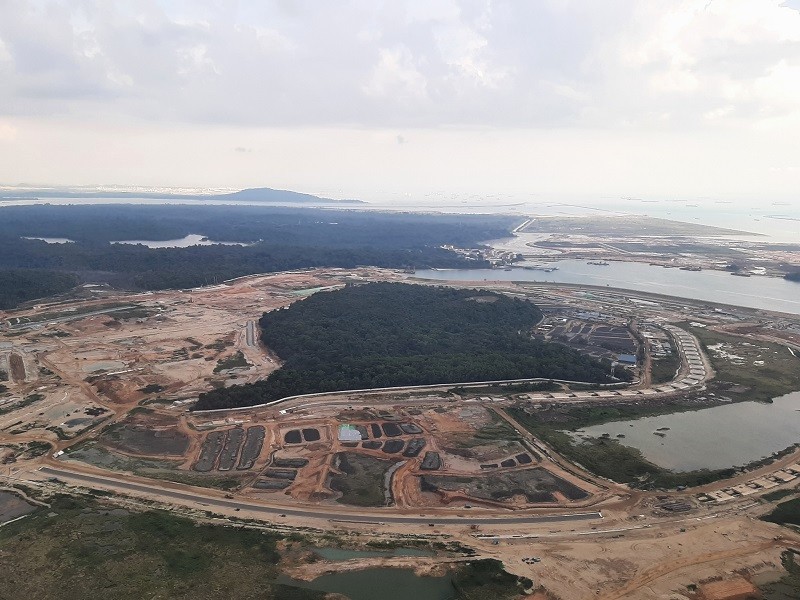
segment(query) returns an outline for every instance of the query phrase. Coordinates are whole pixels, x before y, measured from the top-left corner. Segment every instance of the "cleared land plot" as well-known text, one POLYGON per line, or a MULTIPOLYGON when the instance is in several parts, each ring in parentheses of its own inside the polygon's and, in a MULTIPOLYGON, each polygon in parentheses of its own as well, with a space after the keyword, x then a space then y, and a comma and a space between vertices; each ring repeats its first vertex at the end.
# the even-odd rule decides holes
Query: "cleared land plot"
POLYGON ((246 470, 252 468, 255 462, 260 455, 265 437, 265 428, 262 426, 253 426, 248 428, 237 469, 242 470, 246 470))
POLYGON ((392 465, 393 461, 381 459, 349 452, 336 454, 334 461, 334 466, 342 474, 333 474, 330 479, 329 488, 343 495, 336 501, 345 504, 360 506, 382 506, 386 504, 387 496, 385 489, 386 483, 386 473, 392 465))
POLYGON ((141 425, 134 425, 122 424, 112 426, 100 436, 100 441, 106 445, 127 453, 143 455, 155 455, 182 456, 188 448, 189 444, 188 436, 175 429, 151 429, 141 425))
POLYGON ((496 501, 506 501, 518 496, 524 496, 529 503, 556 502, 554 493, 558 493, 571 500, 579 500, 589 496, 586 492, 574 485, 556 476, 545 469, 537 467, 532 469, 488 474, 480 477, 471 477, 436 475, 420 475, 422 491, 436 492, 443 490, 449 492, 461 492, 468 496, 480 499, 496 501))
POLYGON ((208 434, 205 439, 202 445, 200 455, 196 463, 193 468, 197 471, 203 472, 207 472, 213 469, 215 463, 222 449, 226 435, 224 431, 216 431, 208 434))
POLYGON ((225 471, 232 469, 235 464, 243 440, 246 432, 240 428, 236 428, 228 431, 220 456, 218 470, 225 471))

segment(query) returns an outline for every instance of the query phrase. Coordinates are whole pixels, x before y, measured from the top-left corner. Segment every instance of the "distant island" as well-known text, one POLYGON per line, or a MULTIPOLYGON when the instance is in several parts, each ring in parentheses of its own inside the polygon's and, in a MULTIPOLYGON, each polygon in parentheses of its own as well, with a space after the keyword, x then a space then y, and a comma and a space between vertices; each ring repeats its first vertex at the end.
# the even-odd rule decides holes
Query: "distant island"
POLYGON ((364 204, 364 201, 351 199, 337 200, 293 191, 268 188, 249 188, 230 193, 214 194, 195 194, 146 191, 111 191, 94 189, 66 188, 48 188, 36 189, 32 188, 16 189, 9 189, 0 191, 0 200, 32 200, 54 198, 78 199, 82 198, 113 199, 130 199, 137 198, 171 200, 214 200, 252 202, 303 204, 335 203, 340 204, 364 204))

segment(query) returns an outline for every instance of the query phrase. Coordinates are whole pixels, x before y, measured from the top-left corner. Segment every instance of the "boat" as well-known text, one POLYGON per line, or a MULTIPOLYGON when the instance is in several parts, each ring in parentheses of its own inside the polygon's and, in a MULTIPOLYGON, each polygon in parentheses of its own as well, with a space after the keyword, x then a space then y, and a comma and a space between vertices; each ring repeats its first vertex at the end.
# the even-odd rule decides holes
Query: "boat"
POLYGON ((751 277, 751 274, 746 272, 733 272, 730 274, 734 276, 745 277, 751 277))
POLYGON ((696 272, 702 271, 701 267, 697 266, 682 266, 684 267, 680 267, 680 270, 696 272))
POLYGON ((609 266, 610 263, 609 263, 605 261, 588 261, 587 263, 588 265, 601 266, 609 266))

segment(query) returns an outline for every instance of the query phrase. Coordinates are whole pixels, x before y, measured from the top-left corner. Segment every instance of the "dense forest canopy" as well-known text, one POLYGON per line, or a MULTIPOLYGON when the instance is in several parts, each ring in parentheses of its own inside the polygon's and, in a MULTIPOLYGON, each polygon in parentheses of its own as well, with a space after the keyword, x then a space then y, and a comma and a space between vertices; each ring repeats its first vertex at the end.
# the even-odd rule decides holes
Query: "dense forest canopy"
POLYGON ((195 409, 225 408, 257 404, 297 394, 350 389, 538 377, 593 382, 610 382, 608 367, 565 346, 533 340, 528 333, 541 318, 541 311, 530 302, 490 292, 394 283, 372 283, 316 294, 285 309, 265 313, 260 321, 263 342, 284 361, 284 365, 261 382, 217 390, 201 395, 195 409))
POLYGON ((9 309, 29 300, 42 298, 67 291, 77 285, 78 281, 77 277, 71 274, 51 271, 33 270, 0 270, 0 309, 9 309))
POLYGON ((415 267, 469 268, 489 266, 483 261, 468 259, 441 246, 474 247, 484 240, 505 236, 516 219, 502 216, 399 214, 361 211, 239 206, 171 206, 109 205, 63 206, 37 205, 0 207, 0 269, 44 269, 78 274, 83 282, 107 282, 120 287, 138 289, 189 288, 250 274, 310 267, 353 267, 364 265, 394 268, 415 267), (220 245, 152 249, 142 245, 110 244, 115 240, 177 240, 193 233, 218 241, 251 243, 245 247, 220 245), (76 243, 52 244, 25 237, 68 238, 76 243))
POLYGON ((199 234, 216 241, 252 243, 260 240, 273 245, 346 247, 404 248, 437 245, 470 246, 494 237, 507 236, 510 228, 519 220, 509 216, 428 214, 258 206, 107 205, 31 205, 0 207, 0 235, 67 238, 78 242, 95 243, 125 240, 166 240, 182 238, 189 234, 199 234))

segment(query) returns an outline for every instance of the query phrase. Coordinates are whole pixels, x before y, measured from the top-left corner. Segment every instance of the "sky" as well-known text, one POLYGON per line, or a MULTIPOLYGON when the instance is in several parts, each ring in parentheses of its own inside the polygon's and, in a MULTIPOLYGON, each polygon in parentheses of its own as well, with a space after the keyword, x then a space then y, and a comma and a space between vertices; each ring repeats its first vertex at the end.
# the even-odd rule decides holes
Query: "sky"
POLYGON ((265 186, 364 200, 400 194, 430 198, 489 193, 509 197, 648 198, 704 198, 800 201, 800 0, 397 0, 383 1, 275 0, 71 0, 0 0, 0 183, 7 185, 107 185, 228 189, 265 186))

